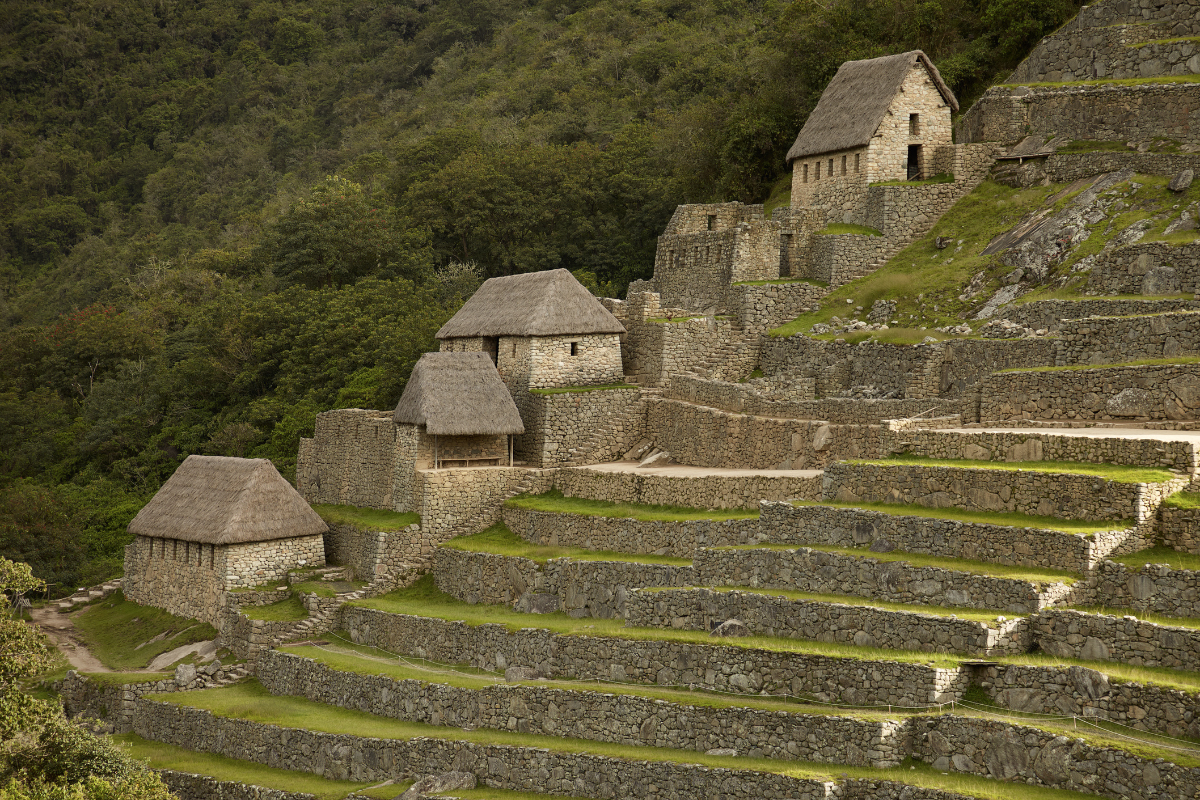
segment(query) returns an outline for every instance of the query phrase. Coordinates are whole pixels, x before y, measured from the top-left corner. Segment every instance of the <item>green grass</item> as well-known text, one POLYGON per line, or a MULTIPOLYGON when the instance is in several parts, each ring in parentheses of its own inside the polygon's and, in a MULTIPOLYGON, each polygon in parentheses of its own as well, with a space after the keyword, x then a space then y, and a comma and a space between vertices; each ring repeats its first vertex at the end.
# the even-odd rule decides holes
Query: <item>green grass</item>
POLYGON ((1090 614, 1100 614, 1118 617, 1133 617, 1141 621, 1157 625, 1172 627, 1200 630, 1200 619, 1185 617, 1174 617, 1142 612, 1143 611, 1122 607, 1092 606, 1071 606, 1070 609, 1090 614))
POLYGON ((1134 151, 1125 142, 1098 140, 1074 140, 1058 148, 1056 152, 1062 154, 1085 153, 1114 151, 1129 152, 1134 151))
MULTIPOLYGON (((339 800, 354 792, 359 793, 378 782, 356 782, 331 780, 307 773, 284 770, 213 754, 193 751, 172 745, 142 738, 133 733, 109 737, 135 758, 148 763, 153 768, 205 775, 224 781, 238 782, 290 792, 313 794, 320 800, 339 800)), ((372 798, 391 798, 404 791, 405 785, 393 785, 368 794, 372 798)))
POLYGON ((869 183, 869 186, 873 187, 880 186, 897 186, 901 187, 931 185, 953 183, 955 179, 952 174, 944 173, 940 173, 929 178, 918 180, 893 180, 869 183))
MULTIPOLYGON (((295 594, 315 594, 320 597, 329 598, 335 597, 337 593, 333 582, 320 580, 310 580, 292 584, 290 588, 295 594)), ((345 591, 354 591, 368 585, 366 581, 337 581, 338 584, 351 583, 353 588, 345 591)))
POLYGON ((564 496, 557 488, 539 495, 518 495, 508 500, 506 505, 529 510, 617 518, 629 518, 642 521, 676 521, 701 520, 758 519, 758 510, 730 509, 711 510, 687 507, 621 503, 564 496))
POLYGON ((777 208, 790 206, 791 186, 792 175, 790 169, 777 179, 769 191, 768 197, 764 202, 764 215, 766 219, 770 219, 774 210, 777 208))
POLYGON ((951 508, 936 509, 923 506, 876 502, 864 502, 804 501, 791 501, 794 506, 817 506, 852 509, 864 509, 899 516, 910 516, 1022 528, 1032 528, 1084 535, 1111 530, 1124 530, 1134 525, 1129 519, 1103 522, 1075 520, 1018 513, 980 511, 951 508))
POLYGON ((569 393, 580 393, 620 389, 635 389, 640 388, 634 385, 624 383, 614 384, 587 386, 561 387, 555 388, 533 389, 528 390, 533 394, 546 395, 569 393))
POLYGON ((1053 656, 1037 653, 994 657, 990 659, 1006 664, 1045 667, 1058 667, 1081 666, 1093 669, 1106 675, 1114 682, 1123 683, 1136 683, 1178 690, 1200 695, 1200 673, 1186 671, 1165 667, 1148 667, 1124 664, 1111 661, 1091 661, 1053 656))
POLYGON ((1001 370, 994 374, 1004 374, 1034 372, 1068 371, 1114 369, 1123 367, 1169 365, 1182 365, 1200 363, 1200 357, 1179 356, 1171 358, 1145 359, 1125 362, 1084 365, 1052 366, 1029 367, 1001 370))
POLYGON ((790 551, 802 547, 817 551, 860 558, 868 558, 883 562, 901 562, 917 567, 928 567, 992 577, 1024 581, 1040 585, 1054 583, 1073 584, 1080 576, 1072 572, 995 564, 981 561, 897 551, 882 553, 873 552, 866 548, 854 548, 807 544, 800 545, 789 544, 785 545, 745 545, 718 549, 732 549, 745 550, 764 549, 780 551, 790 551))
POLYGON ((1177 477, 1167 469, 1098 463, 1055 461, 1040 461, 1008 462, 959 459, 937 459, 913 456, 875 460, 852 460, 847 463, 886 466, 921 466, 963 468, 976 468, 1009 471, 1026 471, 1053 474, 1072 474, 1098 477, 1115 482, 1128 484, 1165 482, 1177 477))
POLYGON ((1179 491, 1165 498, 1164 503, 1166 506, 1179 509, 1200 509, 1200 493, 1185 491, 1179 491))
POLYGON ((1171 44, 1181 42, 1200 42, 1200 37, 1192 36, 1179 37, 1159 39, 1127 44, 1126 46, 1132 49, 1136 49, 1148 45, 1171 44))
POLYGON ((773 285, 803 283, 821 287, 828 287, 827 282, 803 278, 789 278, 746 281, 738 281, 733 283, 734 286, 753 285, 773 285))
POLYGON ((1080 800, 1095 796, 960 775, 944 775, 922 765, 906 763, 897 768, 885 769, 799 761, 709 755, 694 751, 648 747, 488 729, 467 730, 389 719, 312 702, 301 698, 272 696, 254 680, 221 689, 163 695, 164 702, 206 709, 219 716, 242 719, 284 727, 386 739, 430 737, 481 744, 549 749, 560 753, 590 754, 616 758, 739 769, 779 774, 801 779, 836 780, 838 776, 894 781, 957 791, 993 800, 1080 800))
POLYGON ((548 630, 555 634, 609 637, 630 640, 650 640, 683 642, 713 646, 725 646, 845 658, 924 664, 939 667, 956 666, 960 660, 946 655, 818 642, 780 637, 751 637, 715 640, 702 631, 625 627, 623 620, 591 618, 575 619, 562 612, 534 615, 524 614, 500 605, 473 605, 462 602, 438 590, 432 575, 425 575, 412 586, 381 597, 352 601, 349 605, 391 613, 462 622, 469 625, 500 624, 513 632, 528 628, 548 630))
MULTIPOLYGON (((861 607, 867 607, 887 611, 914 613, 945 617, 955 616, 960 619, 983 623, 994 623, 999 615, 1011 619, 1027 616, 996 610, 985 610, 966 608, 954 608, 931 605, 908 604, 874 600, 856 596, 822 593, 814 593, 785 589, 768 589, 739 586, 721 586, 714 589, 718 591, 739 591, 751 594, 783 597, 791 600, 840 604, 861 607)), ((663 592, 678 591, 672 588, 656 588, 646 590, 663 592)))
POLYGON ((276 621, 298 621, 308 618, 308 612, 299 598, 293 595, 285 600, 272 604, 242 608, 240 613, 253 620, 276 621))
POLYGON ((570 558, 583 561, 618 561, 649 564, 666 564, 680 566, 689 566, 693 563, 687 559, 666 556, 635 554, 611 551, 596 551, 575 547, 564 547, 533 544, 516 535, 502 523, 497 523, 480 533, 456 538, 443 543, 442 547, 469 552, 478 552, 527 558, 541 564, 552 558, 570 558))
MULTIPOLYGON (((1200 555, 1179 551, 1169 547, 1159 546, 1128 555, 1112 557, 1108 559, 1138 570, 1146 564, 1166 564, 1177 570, 1193 570, 1200 571, 1200 555)), ((1200 503, 1200 495, 1195 499, 1200 503)))
POLYGON ((1122 86, 1157 84, 1193 83, 1200 82, 1200 75, 1180 75, 1178 76, 1161 76, 1145 78, 1115 79, 1096 79, 1062 82, 1028 82, 1008 84, 996 84, 1005 87, 1048 87, 1113 85, 1122 86))
POLYGON ((383 532, 400 530, 414 524, 420 524, 420 516, 415 513, 407 513, 343 505, 317 504, 312 507, 327 523, 352 525, 364 529, 383 532))
POLYGON ((218 632, 209 624, 171 614, 164 610, 127 601, 120 589, 107 598, 92 605, 73 617, 75 626, 88 649, 107 667, 116 671, 128 671, 144 668, 158 655, 184 645, 214 639, 218 632), (165 638, 150 644, 143 644, 165 632, 165 638))
POLYGON ((817 231, 816 235, 864 235, 877 237, 884 235, 879 230, 866 226, 844 223, 831 223, 821 230, 817 231))

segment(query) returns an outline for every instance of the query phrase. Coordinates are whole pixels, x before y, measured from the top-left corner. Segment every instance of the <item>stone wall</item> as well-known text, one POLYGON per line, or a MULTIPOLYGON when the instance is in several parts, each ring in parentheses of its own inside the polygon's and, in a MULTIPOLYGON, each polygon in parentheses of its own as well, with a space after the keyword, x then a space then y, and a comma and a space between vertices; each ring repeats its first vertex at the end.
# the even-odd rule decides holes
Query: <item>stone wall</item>
POLYGON ((1135 360, 1168 358, 1200 355, 1200 312, 1187 311, 1136 317, 1094 317, 1065 323, 1059 339, 1055 341, 1055 366, 1066 366, 1111 363, 1124 363, 1135 360))
POLYGON ((524 417, 526 432, 516 438, 516 449, 522 459, 537 467, 562 466, 580 449, 590 442, 598 430, 610 431, 609 436, 620 441, 610 442, 621 454, 631 448, 642 436, 641 416, 635 413, 641 397, 640 389, 630 388, 548 394, 531 394, 528 399, 528 409, 524 417), (624 416, 630 417, 621 429, 614 428, 610 423, 624 416))
POLYGON ((394 614, 348 606, 343 612, 343 623, 355 642, 444 663, 467 663, 490 671, 516 665, 536 667, 543 675, 671 686, 692 685, 702 690, 755 694, 762 692, 812 697, 824 703, 924 705, 958 699, 969 684, 970 676, 964 668, 943 669, 920 664, 830 657, 717 644, 699 644, 658 639, 642 640, 576 635, 556 635, 547 630, 525 629, 511 633, 504 625, 488 624, 473 627, 461 622, 394 614))
POLYGON ((106 733, 125 733, 132 730, 136 698, 149 694, 161 694, 207 688, 219 685, 229 676, 229 671, 218 660, 205 665, 183 665, 176 670, 175 676, 158 678, 139 683, 114 684, 70 669, 59 686, 59 694, 63 701, 64 713, 69 717, 83 717, 98 720, 106 733))
POLYGON ((819 222, 822 226, 831 222, 854 222, 864 203, 869 181, 882 179, 877 175, 872 177, 870 158, 867 147, 858 147, 810 156, 791 162, 792 173, 790 203, 797 207, 814 209, 820 212, 819 222))
POLYGON ((1164 506, 1160 508, 1160 519, 1159 534, 1166 545, 1180 551, 1200 555, 1200 509, 1180 509, 1164 506))
MULTIPOLYGON (((1006 306, 996 316, 1032 329, 1059 330, 1066 319, 1077 319, 1093 316, 1128 316, 1186 310, 1200 310, 1200 301, 1182 298, 1169 300, 1131 299, 1093 299, 1081 298, 1077 300, 1042 300, 1006 306)), ((1132 245, 1100 256, 1090 274, 1090 278, 1095 278, 1102 263, 1112 263, 1115 253, 1134 248, 1153 247, 1155 245, 1132 245)), ((1119 293, 1131 293, 1120 289, 1119 293)))
POLYGON ((535 511, 506 506, 503 511, 504 521, 511 531, 533 544, 552 546, 579 547, 591 550, 663 555, 691 559, 700 547, 748 544, 756 542, 759 534, 758 519, 663 521, 646 521, 576 514, 565 514, 535 511))
POLYGON ((390 575, 398 575, 410 565, 412 543, 422 539, 419 525, 414 524, 397 531, 377 531, 351 524, 329 524, 330 531, 324 535, 326 558, 329 563, 350 568, 352 579, 372 582, 390 575))
POLYGON ((592 499, 658 505, 670 505, 714 509, 734 508, 756 509, 760 500, 817 499, 820 491, 820 477, 802 474, 717 474, 696 476, 651 474, 628 472, 613 472, 580 468, 560 471, 555 477, 555 484, 566 496, 592 499))
POLYGON ((798 280, 790 283, 770 284, 735 284, 729 288, 730 311, 735 314, 741 326, 746 330, 761 333, 786 323, 816 306, 829 289, 806 281, 798 280))
POLYGON ((313 439, 302 439, 297 462, 297 489, 309 503, 326 503, 392 510, 409 510, 411 490, 409 473, 415 460, 417 443, 412 431, 404 431, 391 420, 392 412, 357 409, 341 409, 317 414, 313 439))
POLYGON ((717 353, 726 353, 720 364, 727 371, 741 377, 752 372, 757 362, 757 336, 737 329, 733 320, 708 317, 664 321, 633 322, 626 338, 626 364, 629 377, 644 386, 661 386, 673 375, 704 370, 717 353), (735 359, 727 358, 737 350, 735 359))
POLYGON ((208 776, 162 769, 156 771, 174 796, 180 800, 318 800, 314 794, 291 792, 237 782, 218 780, 208 776))
POLYGON ((1146 365, 1123 367, 1008 372, 995 374, 985 379, 981 388, 980 418, 983 422, 1030 419, 1045 420, 1106 420, 1135 418, 1142 420, 1194 420, 1200 417, 1200 363, 1176 365, 1146 365))
POLYGON ((1101 151, 1089 153, 1057 153, 1046 158, 1042 175, 1036 178, 1035 183, 1044 177, 1055 183, 1069 183, 1079 179, 1129 169, 1139 174, 1159 175, 1173 177, 1186 168, 1200 173, 1200 153, 1142 153, 1131 150, 1127 152, 1115 151, 1101 151))
POLYGON ((210 711, 141 699, 138 704, 135 732, 146 738, 279 768, 313 773, 329 779, 379 781, 458 771, 472 772, 485 786, 521 791, 536 785, 539 791, 550 794, 578 793, 580 785, 586 785, 588 796, 602 800, 621 798, 643 798, 647 800, 682 800, 689 797, 711 795, 736 800, 821 800, 829 795, 824 781, 788 777, 783 775, 664 761, 650 762, 528 747, 478 744, 461 740, 429 738, 379 739, 290 728, 215 715, 210 711))
MULTIPOLYGON (((1200 243, 1177 245, 1158 242, 1132 244, 1099 254, 1088 276, 1088 290, 1108 294, 1151 294, 1156 295, 1200 292, 1200 243)), ((1187 310, 1196 310, 1196 301, 1179 300, 1180 305, 1187 310)), ((1174 310, 1166 308, 1155 308, 1160 312, 1174 310)), ((1196 167, 1200 167, 1200 155, 1198 155, 1196 167)), ((1121 315, 1117 310, 1111 315, 1121 315)))
POLYGON ((421 503, 415 510, 423 520, 418 535, 396 550, 397 557, 405 561, 423 561, 431 556, 436 546, 454 537, 476 533, 483 530, 500 519, 502 503, 528 474, 526 470, 503 467, 478 467, 440 470, 420 470, 415 473, 415 498, 421 503))
POLYGON ((1100 614, 1055 609, 1041 612, 1031 620, 1030 632, 1041 651, 1058 658, 1078 658, 1088 660, 1110 660, 1142 666, 1165 667, 1194 671, 1200 668, 1200 630, 1192 628, 1170 627, 1128 617, 1117 617, 1100 614))
MULTIPOLYGON (((619 334, 595 334, 591 335, 528 337, 528 378, 524 388, 545 388, 615 384, 622 382, 624 377, 619 334)), ((501 353, 500 364, 505 360, 501 353)))
POLYGON ((918 465, 890 466, 862 463, 834 463, 826 468, 823 478, 823 498, 840 502, 877 502, 911 504, 936 508, 946 507, 1096 521, 1131 520, 1138 522, 1153 519, 1162 499, 1187 485, 1187 478, 1150 484, 1121 483, 1084 475, 976 468, 940 467, 918 465))
POLYGON ((807 548, 787 549, 726 549, 704 548, 697 552, 695 558, 696 585, 725 586, 775 587, 812 593, 853 595, 882 601, 924 605, 963 607, 1026 614, 1066 601, 1071 595, 1070 583, 1039 584, 1028 581, 931 567, 916 566, 902 561, 879 561, 865 552, 861 556, 826 552, 807 548))
POLYGON ((256 586, 285 578, 290 570, 300 567, 319 567, 325 564, 323 537, 320 533, 309 536, 294 537, 269 541, 227 545, 224 572, 220 573, 220 564, 218 556, 218 573, 225 576, 225 590, 256 586))
POLYGON ((301 696, 313 701, 398 719, 463 728, 509 729, 512 717, 520 720, 519 732, 703 752, 714 748, 730 748, 753 758, 794 759, 855 765, 894 766, 904 757, 900 722, 825 715, 806 715, 742 708, 683 705, 630 695, 534 686, 498 684, 484 689, 465 689, 442 684, 337 671, 309 659, 273 651, 264 663, 261 680, 272 694, 301 696))
POLYGON ((981 655, 1026 653, 1029 641, 1025 619, 987 623, 914 612, 885 610, 867 606, 805 600, 754 592, 689 588, 681 589, 641 589, 631 592, 626 602, 626 625, 643 627, 711 631, 726 620, 737 619, 754 635, 792 638, 904 650, 981 655))
POLYGON ((789 503, 763 503, 760 521, 763 534, 771 543, 829 545, 840 547, 866 547, 880 539, 896 550, 1004 564, 1081 572, 1096 565, 1117 546, 1105 539, 1030 528, 1016 528, 920 517, 906 517, 863 509, 845 509, 820 506, 794 506, 789 503))
POLYGON ((1158 614, 1173 617, 1200 617, 1200 572, 1186 569, 1174 569, 1167 563, 1148 564, 1136 569, 1111 561, 1104 561, 1089 575, 1085 585, 1076 591, 1074 605, 1103 606, 1134 609, 1142 613, 1158 614))
POLYGON ((650 586, 681 587, 696 583, 693 567, 625 561, 576 560, 568 558, 550 559, 540 564, 528 558, 466 551, 443 547, 434 552, 433 571, 439 589, 464 602, 515 606, 519 610, 540 613, 563 611, 574 617, 620 618, 624 616, 627 595, 633 589, 650 586))
POLYGON ((888 242, 886 238, 877 235, 855 234, 814 235, 810 253, 810 267, 805 277, 828 283, 832 287, 837 287, 864 273, 863 267, 872 263, 881 256, 888 242))

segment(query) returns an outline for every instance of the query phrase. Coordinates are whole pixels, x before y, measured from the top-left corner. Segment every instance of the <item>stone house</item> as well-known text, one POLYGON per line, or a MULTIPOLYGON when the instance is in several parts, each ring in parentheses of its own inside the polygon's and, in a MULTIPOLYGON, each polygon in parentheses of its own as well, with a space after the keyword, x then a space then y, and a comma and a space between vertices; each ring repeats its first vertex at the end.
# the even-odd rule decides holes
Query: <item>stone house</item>
POLYGON ((224 591, 282 580, 290 569, 325 565, 323 538, 328 526, 268 460, 196 455, 189 456, 127 527, 137 539, 126 547, 123 589, 127 598, 140 604, 159 607, 179 615, 216 623, 224 591))
POLYGON ((436 469, 454 467, 512 465, 512 436, 524 433, 525 428, 517 408, 489 355, 483 352, 435 352, 424 354, 415 367, 394 412, 393 421, 401 428, 397 436, 412 440, 413 469, 436 469))
POLYGON ((959 109, 958 102, 928 57, 920 50, 843 64, 828 85, 786 156, 793 170, 791 200, 792 207, 835 206, 863 202, 869 183, 926 179, 942 170, 940 149, 952 144, 951 114, 959 109))

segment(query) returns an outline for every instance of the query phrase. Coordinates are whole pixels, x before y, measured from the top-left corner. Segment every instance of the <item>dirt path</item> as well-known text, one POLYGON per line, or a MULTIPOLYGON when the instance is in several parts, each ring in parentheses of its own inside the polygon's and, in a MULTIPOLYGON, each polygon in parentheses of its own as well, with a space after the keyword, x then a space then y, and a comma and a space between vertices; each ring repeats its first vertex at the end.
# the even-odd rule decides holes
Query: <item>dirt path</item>
POLYGON ((32 622, 44 632, 65 656, 72 667, 80 671, 93 672, 112 672, 90 652, 82 642, 70 616, 49 608, 44 607, 31 609, 32 622))

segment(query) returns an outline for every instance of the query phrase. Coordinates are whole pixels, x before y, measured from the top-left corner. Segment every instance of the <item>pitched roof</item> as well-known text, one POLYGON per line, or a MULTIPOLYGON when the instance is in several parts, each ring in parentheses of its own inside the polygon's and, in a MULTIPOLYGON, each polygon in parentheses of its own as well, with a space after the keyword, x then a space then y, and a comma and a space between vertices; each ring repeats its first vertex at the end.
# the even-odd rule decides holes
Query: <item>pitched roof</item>
POLYGON ((438 339, 485 336, 539 336, 625 333, 623 325, 566 269, 552 270, 488 279, 436 335, 438 339))
POLYGON ((917 63, 923 64, 934 84, 953 111, 959 111, 958 102, 928 57, 920 49, 904 53, 877 58, 843 63, 825 90, 787 154, 787 162, 807 156, 864 146, 874 136, 895 96, 899 91, 910 68, 917 63))
POLYGON ((132 534, 220 545, 263 541, 325 533, 328 526, 267 459, 250 459, 216 456, 190 455, 127 527, 132 534))
POLYGON ((393 415, 393 420, 398 423, 425 425, 428 433, 442 435, 520 434, 525 430, 518 409, 489 356, 481 352, 430 352, 423 355, 414 368, 393 415))

